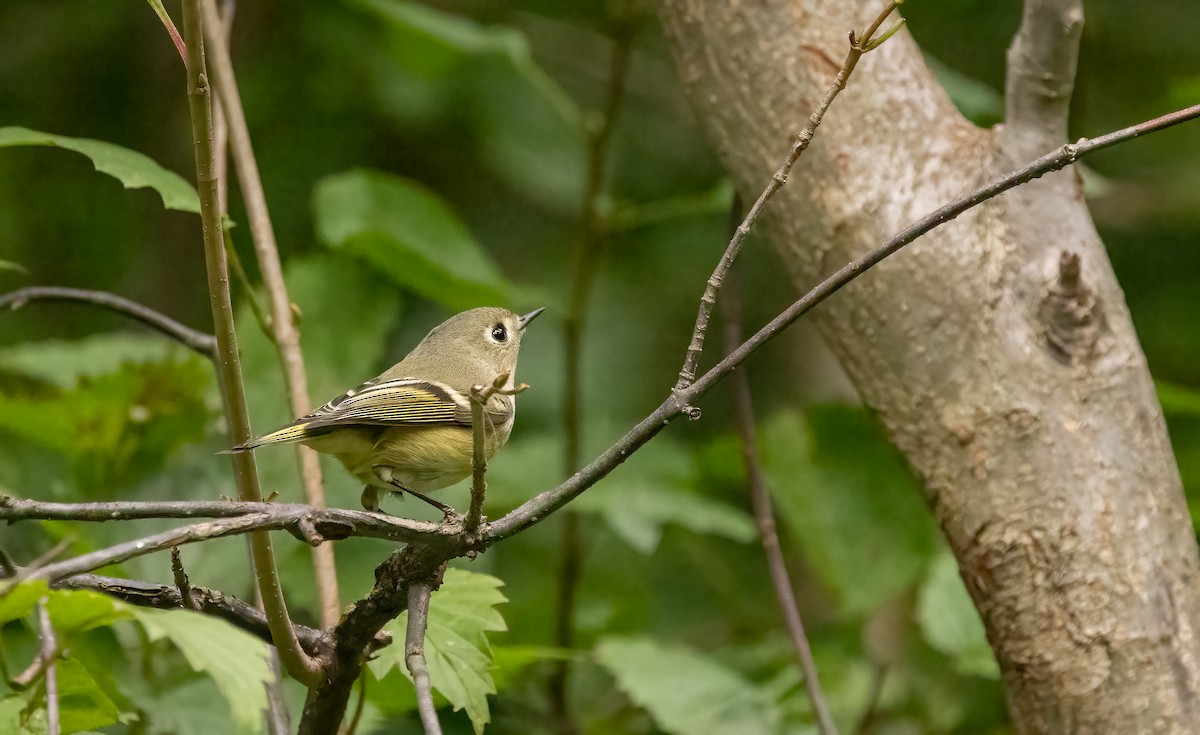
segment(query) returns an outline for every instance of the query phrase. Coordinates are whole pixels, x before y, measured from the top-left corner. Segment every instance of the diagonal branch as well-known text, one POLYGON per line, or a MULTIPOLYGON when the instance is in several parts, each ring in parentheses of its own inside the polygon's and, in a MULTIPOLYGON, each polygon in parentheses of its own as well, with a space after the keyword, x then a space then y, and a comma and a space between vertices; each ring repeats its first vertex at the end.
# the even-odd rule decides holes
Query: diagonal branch
POLYGON ((1069 108, 1075 77, 1084 17, 1083 0, 1025 0, 1021 25, 1008 50, 1005 101, 1005 123, 1001 130, 1002 145, 1014 161, 1025 160, 1066 140, 1069 108))
POLYGON ((740 252, 743 241, 769 201, 786 182, 789 172, 811 142, 818 127, 834 100, 845 87, 863 54, 877 47, 899 29, 903 21, 899 21, 878 37, 874 36, 886 19, 904 0, 889 0, 870 26, 860 36, 850 32, 850 47, 844 62, 817 109, 811 114, 807 124, 797 135, 787 155, 735 231, 725 251, 707 282, 701 298, 694 329, 675 388, 676 392, 683 391, 694 382, 716 298, 727 273, 740 252))
POLYGON ((50 286, 33 286, 19 289, 0 295, 0 309, 9 308, 16 310, 33 301, 66 301, 92 304, 126 316, 147 326, 177 341, 189 349, 209 359, 213 359, 216 351, 216 340, 212 335, 193 329, 149 307, 109 292, 50 286))
POLYGON ((836 271, 782 312, 687 388, 675 391, 657 408, 593 461, 555 488, 538 494, 508 514, 487 526, 487 534, 492 541, 509 537, 536 524, 603 478, 680 415, 691 410, 691 405, 756 351, 806 313, 862 274, 922 235, 954 219, 966 211, 1000 194, 1051 172, 1060 170, 1092 153, 1200 117, 1200 105, 1195 105, 1110 133, 1063 146, 977 188, 926 215, 876 248, 836 271))

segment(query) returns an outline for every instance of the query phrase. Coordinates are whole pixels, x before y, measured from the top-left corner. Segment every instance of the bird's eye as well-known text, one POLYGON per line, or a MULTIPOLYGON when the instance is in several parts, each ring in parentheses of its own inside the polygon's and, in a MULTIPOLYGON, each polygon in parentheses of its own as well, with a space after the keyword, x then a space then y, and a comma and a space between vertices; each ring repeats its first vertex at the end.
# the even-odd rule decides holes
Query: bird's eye
POLYGON ((493 339, 497 342, 502 343, 507 340, 508 334, 504 325, 498 323, 492 327, 490 334, 493 339))

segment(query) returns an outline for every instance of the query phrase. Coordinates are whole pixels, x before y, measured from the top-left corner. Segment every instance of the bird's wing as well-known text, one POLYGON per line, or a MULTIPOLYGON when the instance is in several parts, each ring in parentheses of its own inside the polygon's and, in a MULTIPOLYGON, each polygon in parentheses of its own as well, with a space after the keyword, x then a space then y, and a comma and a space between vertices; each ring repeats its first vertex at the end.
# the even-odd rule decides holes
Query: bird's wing
MULTIPOLYGON (((266 444, 295 442, 326 434, 341 428, 446 425, 471 426, 470 399, 448 385, 437 381, 407 378, 387 380, 377 378, 339 396, 311 413, 276 431, 253 439, 236 447, 233 451, 241 451, 266 444)), ((510 402, 497 407, 494 401, 489 403, 487 417, 492 425, 505 423, 511 414, 510 402)))

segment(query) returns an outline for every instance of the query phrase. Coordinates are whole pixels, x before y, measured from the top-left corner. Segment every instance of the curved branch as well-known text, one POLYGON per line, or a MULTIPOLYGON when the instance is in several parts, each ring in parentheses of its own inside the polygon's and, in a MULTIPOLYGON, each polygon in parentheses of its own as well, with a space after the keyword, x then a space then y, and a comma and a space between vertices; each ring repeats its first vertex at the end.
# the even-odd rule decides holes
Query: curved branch
POLYGON ((1069 108, 1074 83, 1084 16, 1082 0, 1025 0, 1021 25, 1007 53, 1006 106, 1005 124, 1001 130, 1002 144, 1013 160, 1024 160, 1066 140, 1069 108))
POLYGON ((61 301, 85 303, 101 307, 123 315, 143 324, 175 340, 189 349, 209 359, 215 359, 216 341, 212 335, 193 329, 149 307, 112 293, 101 291, 49 286, 34 286, 19 289, 0 295, 0 309, 9 308, 16 311, 32 301, 61 301))

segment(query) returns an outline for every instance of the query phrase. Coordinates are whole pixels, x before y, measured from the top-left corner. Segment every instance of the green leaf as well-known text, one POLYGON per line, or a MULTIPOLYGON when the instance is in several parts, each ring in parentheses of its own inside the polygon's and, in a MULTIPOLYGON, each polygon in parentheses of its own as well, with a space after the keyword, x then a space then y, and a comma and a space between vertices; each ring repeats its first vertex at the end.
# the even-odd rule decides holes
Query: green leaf
POLYGON ((20 733, 22 716, 26 705, 25 700, 19 695, 10 695, 0 700, 0 733, 20 733))
POLYGON ((192 354, 185 348, 160 336, 127 332, 113 332, 88 336, 77 340, 51 340, 13 345, 0 349, 0 372, 16 373, 66 389, 74 387, 81 378, 99 376, 115 372, 126 363, 156 363, 183 359, 192 354))
POLYGON ((933 648, 954 659, 955 667, 960 673, 998 680, 1000 671, 987 641, 984 627, 958 572, 957 565, 950 551, 942 551, 930 567, 929 573, 918 594, 916 617, 924 638, 933 648))
POLYGON ((112 701, 98 686, 81 662, 73 659, 61 659, 56 664, 57 683, 59 688, 60 720, 63 735, 96 729, 117 723, 119 714, 118 709, 112 701))
MULTIPOLYGON (((499 589, 504 583, 495 577, 452 568, 447 570, 442 586, 431 598, 425 646, 426 657, 433 688, 457 710, 465 709, 479 735, 490 720, 487 695, 497 693, 491 671, 494 659, 485 633, 506 630, 506 625, 496 606, 507 601, 499 589)), ((393 665, 407 673, 404 657, 404 646, 407 612, 385 627, 397 642, 369 665, 377 679, 382 679, 393 665)))
POLYGON ((646 638, 627 638, 611 637, 600 640, 595 649, 596 660, 616 677, 618 686, 636 704, 647 710, 659 728, 667 732, 691 735, 734 735, 740 733, 769 733, 779 731, 780 712, 767 694, 739 674, 710 657, 676 645, 668 645, 646 638))
POLYGON ((113 599, 99 593, 85 590, 55 590, 49 597, 46 607, 54 628, 60 635, 65 636, 103 626, 108 626, 119 620, 128 619, 129 615, 127 607, 113 599))
POLYGON ((151 640, 168 639, 180 650, 194 670, 206 672, 211 676, 228 703, 235 723, 243 731, 258 730, 261 720, 261 714, 267 705, 265 687, 271 676, 268 664, 268 647, 262 641, 227 623, 210 617, 182 610, 158 610, 130 608, 133 615, 142 625, 151 640))
POLYGON ((583 115, 570 96, 543 70, 535 63, 524 35, 514 28, 497 25, 483 25, 471 19, 424 5, 400 0, 357 0, 356 4, 388 22, 390 27, 405 34, 408 38, 417 37, 426 54, 446 57, 461 56, 497 56, 503 59, 560 118, 578 132, 583 132, 583 115))
POLYGON ((887 441, 874 419, 861 409, 845 406, 826 406, 813 409, 805 416, 793 413, 780 414, 768 420, 762 429, 762 456, 769 483, 780 517, 803 549, 807 561, 829 587, 848 613, 863 613, 918 583, 934 551, 938 534, 921 498, 920 490, 907 465, 887 441))
POLYGON ((1165 414, 1169 416, 1181 416, 1200 417, 1200 391, 1164 381, 1156 380, 1155 385, 1157 395, 1165 414))
POLYGON ((0 131, 0 147, 25 146, 44 146, 57 147, 76 152, 88 157, 98 171, 117 178, 126 188, 152 188, 159 194, 166 208, 186 212, 199 213, 199 200, 195 189, 182 177, 162 167, 146 155, 106 142, 82 138, 66 137, 19 127, 2 127, 0 131))
POLYGON ((952 68, 933 56, 925 54, 926 63, 961 114, 978 126, 990 126, 1002 120, 1004 111, 1003 98, 999 92, 983 82, 968 76, 952 68))
POLYGON ((0 270, 11 270, 19 272, 23 274, 28 274, 28 270, 23 266, 17 263, 10 261, 0 259, 0 270))
POLYGON ((48 591, 47 582, 40 580, 18 582, 15 586, 7 586, 12 582, 0 583, 0 624, 25 617, 32 611, 37 603, 48 591))
POLYGON ((318 182, 314 196, 315 220, 320 239, 331 248, 351 253, 366 260, 400 286, 456 311, 476 306, 508 303, 513 290, 494 263, 444 201, 416 183, 403 178, 378 172, 357 170, 328 177, 318 182))

